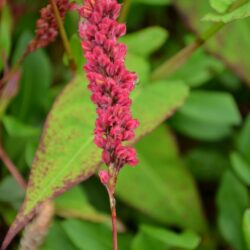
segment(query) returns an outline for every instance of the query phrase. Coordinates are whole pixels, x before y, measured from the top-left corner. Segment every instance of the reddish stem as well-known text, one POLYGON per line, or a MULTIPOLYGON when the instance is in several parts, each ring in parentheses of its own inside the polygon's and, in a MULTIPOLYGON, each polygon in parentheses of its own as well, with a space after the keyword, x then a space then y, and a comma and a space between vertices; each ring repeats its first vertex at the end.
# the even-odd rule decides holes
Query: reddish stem
POLYGON ((111 167, 109 169, 111 176, 111 178, 108 184, 106 186, 105 184, 109 197, 110 204, 112 223, 112 227, 113 245, 113 250, 118 250, 118 246, 117 231, 117 224, 116 205, 116 201, 114 196, 116 183, 117 179, 118 172, 117 171, 113 171, 114 169, 115 168, 111 167))
POLYGON ((3 88, 7 81, 8 82, 10 80, 17 71, 19 68, 21 64, 29 53, 29 52, 27 49, 22 55, 11 69, 4 75, 2 79, 0 79, 0 91, 3 88))
POLYGON ((18 184, 19 184, 21 188, 25 190, 27 186, 26 182, 15 166, 6 153, 1 145, 0 146, 0 158, 2 161, 6 166, 9 171, 16 180, 18 184))
MULTIPOLYGON (((111 208, 112 219, 112 223, 113 235, 113 246, 114 250, 117 250, 118 248, 117 233, 117 222, 116 209, 115 205, 111 208)), ((115 199, 113 197, 114 202, 115 204, 115 199)))

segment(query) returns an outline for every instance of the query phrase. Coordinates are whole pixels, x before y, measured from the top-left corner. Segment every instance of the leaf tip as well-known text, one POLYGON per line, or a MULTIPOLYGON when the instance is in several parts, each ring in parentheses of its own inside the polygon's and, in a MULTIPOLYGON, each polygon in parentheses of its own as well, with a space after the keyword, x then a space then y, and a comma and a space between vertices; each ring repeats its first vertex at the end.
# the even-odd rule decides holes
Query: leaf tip
POLYGON ((0 250, 6 250, 7 248, 14 238, 21 230, 27 223, 29 221, 32 219, 35 213, 35 209, 26 215, 23 212, 23 207, 22 207, 16 218, 10 227, 2 243, 0 250))

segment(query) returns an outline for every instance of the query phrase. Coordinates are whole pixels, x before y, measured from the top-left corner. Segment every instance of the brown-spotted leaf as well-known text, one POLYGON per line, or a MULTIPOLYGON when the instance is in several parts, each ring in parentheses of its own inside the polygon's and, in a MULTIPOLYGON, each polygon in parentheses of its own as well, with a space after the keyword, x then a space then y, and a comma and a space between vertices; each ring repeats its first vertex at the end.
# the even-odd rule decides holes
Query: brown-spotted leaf
MULTIPOLYGON (((10 229, 3 244, 1 249, 4 250, 13 238, 29 220, 35 212, 38 206, 45 201, 61 194, 70 188, 94 174, 97 170, 101 162, 101 151, 97 148, 93 142, 93 131, 96 117, 94 105, 90 101, 90 94, 86 87, 86 82, 82 76, 78 76, 70 83, 66 87, 55 103, 46 121, 41 141, 35 157, 28 186, 25 200, 22 207, 10 229)), ((137 130, 136 139, 137 140, 154 129, 158 125, 173 113, 177 108, 181 106, 188 94, 188 88, 183 84, 179 82, 175 82, 171 84, 166 84, 166 82, 159 82, 153 85, 145 87, 138 87, 133 94, 133 114, 140 122, 140 126, 137 130)))

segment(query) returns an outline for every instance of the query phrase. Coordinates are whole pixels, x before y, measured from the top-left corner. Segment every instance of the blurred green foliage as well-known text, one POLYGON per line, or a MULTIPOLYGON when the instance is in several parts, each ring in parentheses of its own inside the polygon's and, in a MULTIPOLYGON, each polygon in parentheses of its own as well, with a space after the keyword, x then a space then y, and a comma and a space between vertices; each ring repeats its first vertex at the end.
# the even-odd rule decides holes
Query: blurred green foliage
MULTIPOLYGON (((184 249, 211 250, 223 249, 250 250, 250 221, 249 204, 250 166, 250 63, 249 18, 241 19, 249 16, 249 1, 242 1, 238 8, 227 11, 238 1, 210 0, 199 1, 173 0, 127 0, 128 11, 125 15, 129 33, 120 40, 128 46, 126 64, 129 69, 138 73, 140 81, 133 95, 134 104, 133 108, 134 116, 140 119, 141 125, 137 132, 137 147, 140 163, 136 168, 125 167, 120 174, 117 187, 119 250, 145 250, 150 249, 165 250, 184 249), (229 23, 201 48, 195 50, 190 59, 167 78, 163 77, 158 81, 152 81, 152 72, 160 65, 195 40, 196 36, 216 22, 229 23)), ((1 145, 22 175, 28 180, 32 166, 32 182, 26 194, 25 215, 29 214, 40 202, 52 197, 59 190, 62 195, 55 199, 55 217, 41 250, 112 250, 111 228, 107 194, 95 176, 64 193, 67 182, 77 184, 96 172, 100 164, 100 152, 92 143, 95 112, 88 93, 82 70, 85 62, 77 32, 78 15, 70 11, 65 20, 65 26, 77 67, 77 76, 73 81, 60 37, 52 44, 29 55, 21 65, 21 79, 16 86, 18 90, 16 97, 0 94, 0 135, 1 145)), ((16 63, 34 34, 35 23, 39 15, 39 10, 47 1, 21 1, 8 1, 0 11, 0 71, 2 77, 4 70, 16 63)), ((6 170, 4 163, 0 161, 0 241, 2 241, 24 198, 24 192, 6 170)), ((18 249, 19 237, 11 245, 9 249, 18 249)))

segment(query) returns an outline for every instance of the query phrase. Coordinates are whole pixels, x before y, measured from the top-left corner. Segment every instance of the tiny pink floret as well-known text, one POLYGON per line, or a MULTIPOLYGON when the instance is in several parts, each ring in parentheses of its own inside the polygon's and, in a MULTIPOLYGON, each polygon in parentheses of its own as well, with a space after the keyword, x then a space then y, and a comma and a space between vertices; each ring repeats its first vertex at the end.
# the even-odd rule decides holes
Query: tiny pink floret
POLYGON ((105 170, 101 170, 99 173, 99 177, 102 184, 107 185, 109 181, 110 178, 108 172, 105 170))
POLYGON ((84 67, 89 83, 88 88, 92 93, 91 100, 97 105, 97 115, 96 126, 94 132, 96 145, 103 149, 102 160, 109 166, 114 166, 119 169, 126 164, 134 166, 138 163, 136 155, 136 150, 122 144, 126 141, 132 140, 135 136, 134 131, 140 123, 132 117, 131 110, 132 101, 130 98, 130 92, 134 89, 137 78, 136 74, 127 70, 124 63, 127 47, 123 44, 118 42, 119 37, 123 36, 126 32, 126 25, 117 23, 117 19, 120 13, 121 5, 115 0, 85 0, 83 6, 79 8, 79 14, 84 19, 80 22, 79 29, 79 33, 82 40, 82 47, 84 51, 87 62, 84 67))

